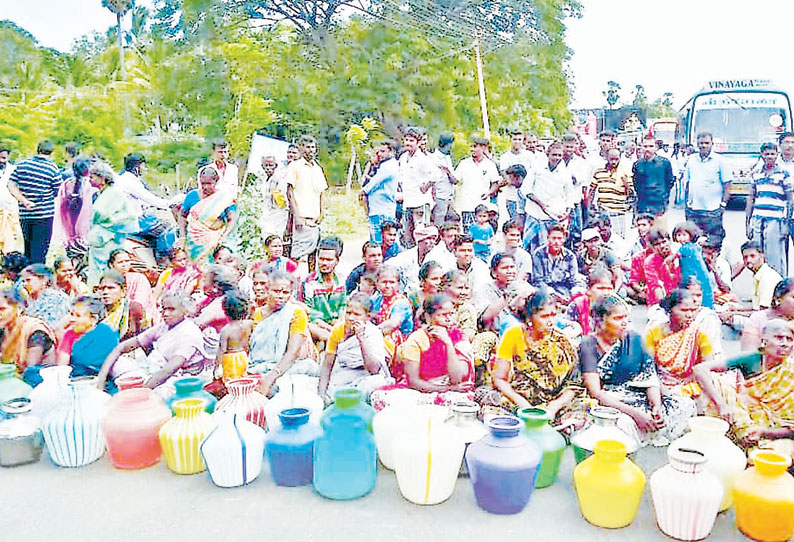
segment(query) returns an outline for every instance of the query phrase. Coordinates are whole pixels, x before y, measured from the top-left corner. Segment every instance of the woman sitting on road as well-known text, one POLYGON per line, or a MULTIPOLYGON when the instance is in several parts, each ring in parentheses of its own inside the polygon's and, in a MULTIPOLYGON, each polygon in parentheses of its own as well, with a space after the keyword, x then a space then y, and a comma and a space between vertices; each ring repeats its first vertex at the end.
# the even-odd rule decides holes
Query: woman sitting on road
POLYGON ((595 324, 591 309, 594 303, 600 298, 614 293, 612 278, 612 273, 607 267, 600 265, 595 265, 588 275, 588 290, 584 293, 577 293, 572 296, 571 303, 568 308, 568 318, 581 326, 582 332, 582 336, 590 336, 595 330, 595 324))
POLYGON ((318 376, 317 352, 308 331, 308 314, 306 308, 292 300, 293 284, 292 274, 277 270, 270 273, 267 308, 262 319, 255 327, 250 337, 249 372, 264 374, 260 391, 266 395, 270 394, 273 385, 278 378, 287 372, 318 376))
POLYGON ((157 302, 148 279, 143 273, 132 271, 132 258, 129 252, 123 249, 117 249, 110 253, 108 264, 109 269, 116 271, 124 277, 127 295, 130 301, 139 303, 144 309, 146 316, 146 323, 159 323, 160 316, 157 306, 157 302))
POLYGON ((420 290, 409 293, 408 298, 411 304, 414 314, 414 326, 418 327, 423 320, 422 313, 424 301, 428 296, 440 293, 440 287, 443 276, 443 271, 440 265, 434 261, 427 261, 420 267, 418 275, 420 290))
POLYGON ((39 319, 54 329, 69 312, 71 301, 68 295, 53 286, 53 274, 44 264, 32 264, 23 269, 21 277, 28 300, 25 314, 39 319))
POLYGON ((74 300, 67 323, 59 340, 56 352, 58 365, 71 365, 73 369, 70 376, 97 376, 106 358, 119 343, 119 333, 101 321, 105 318, 105 306, 98 298, 90 296, 80 296, 74 300))
POLYGON ((507 330, 501 338, 492 370, 493 387, 482 386, 476 390, 476 400, 482 405, 483 413, 512 413, 519 408, 544 405, 553 420, 576 423, 584 414, 571 411, 574 399, 583 394, 577 354, 569 339, 560 331, 556 329, 557 300, 544 288, 532 294, 518 313, 522 324, 507 330))
POLYGON ((609 294, 596 300, 593 305, 594 334, 584 338, 579 350, 579 354, 584 383, 590 395, 602 405, 618 409, 624 414, 618 422, 621 428, 643 444, 666 445, 684 433, 687 427, 687 419, 697 414, 696 404, 690 398, 679 395, 662 395, 653 360, 645 351, 642 339, 636 332, 630 330, 629 307, 615 294, 609 294))
POLYGON ((182 293, 188 296, 192 296, 195 292, 199 291, 201 284, 201 272, 189 260, 186 252, 184 248, 178 247, 173 249, 169 257, 170 265, 161 273, 159 277, 153 293, 155 299, 158 300, 166 293, 182 293))
POLYGON ((651 327, 646 334, 646 347, 649 353, 654 358, 664 394, 678 394, 695 399, 700 397, 702 391, 694 376, 693 369, 697 364, 711 361, 714 348, 706 333, 700 330, 694 323, 698 308, 697 304, 691 292, 687 290, 678 289, 673 291, 659 303, 669 316, 669 322, 658 324, 651 327))
POLYGON ((789 322, 776 317, 764 325, 760 350, 725 360, 716 360, 700 364, 694 368, 695 375, 711 403, 706 408, 731 423, 733 433, 745 447, 773 447, 794 458, 794 361, 791 356, 794 343, 794 330, 789 322))
POLYGON ((145 319, 145 311, 139 303, 132 301, 126 296, 126 289, 124 277, 116 271, 108 270, 102 277, 98 287, 99 296, 105 306, 106 314, 103 322, 118 333, 122 341, 138 335, 141 331, 147 327, 144 323, 145 319))
POLYGON ((774 319, 782 319, 794 325, 794 278, 785 278, 775 286, 773 294, 771 308, 754 312, 748 319, 742 331, 741 345, 743 350, 748 351, 758 350, 762 341, 762 330, 766 323, 774 319))
POLYGON ((190 299, 180 294, 165 294, 161 302, 163 323, 148 329, 139 334, 121 342, 108 356, 101 368, 96 383, 101 390, 104 386, 106 379, 110 376, 117 377, 123 375, 145 374, 147 379, 145 386, 155 390, 161 398, 168 398, 175 393, 173 381, 182 376, 197 376, 207 382, 211 380, 215 360, 205 352, 204 338, 200 329, 188 316, 190 312, 190 299), (142 367, 138 367, 134 360, 121 354, 133 352, 136 348, 151 349, 142 367))
POLYGON ((386 358, 385 346, 382 331, 369 320, 371 299, 364 294, 356 293, 351 296, 346 305, 344 321, 335 325, 328 340, 322 365, 320 371, 319 394, 328 401, 333 397, 336 390, 347 387, 353 387, 361 390, 366 398, 375 389, 388 384, 390 379, 386 358))
POLYGON ((372 395, 372 406, 379 410, 389 405, 397 390, 407 388, 420 392, 416 399, 420 403, 442 404, 447 405, 459 399, 472 400, 473 382, 473 360, 471 343, 462 331, 453 325, 455 311, 452 301, 444 295, 432 295, 425 299, 423 307, 424 325, 410 334, 403 344, 398 348, 397 358, 404 369, 404 375, 397 385, 374 391, 372 395))
POLYGON ((19 292, 13 288, 0 289, 0 351, 3 363, 12 363, 16 365, 18 373, 25 376, 26 381, 38 383, 37 369, 42 365, 52 364, 55 359, 55 336, 51 329, 44 322, 37 318, 23 314, 24 301, 19 292), (35 375, 30 378, 26 372, 29 367, 35 375))

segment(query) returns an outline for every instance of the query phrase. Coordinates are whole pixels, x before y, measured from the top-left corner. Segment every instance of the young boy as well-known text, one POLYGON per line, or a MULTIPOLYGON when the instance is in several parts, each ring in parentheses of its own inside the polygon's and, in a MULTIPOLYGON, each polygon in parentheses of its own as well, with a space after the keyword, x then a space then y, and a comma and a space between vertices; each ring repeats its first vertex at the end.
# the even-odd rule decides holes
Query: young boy
POLYGON ((481 204, 476 206, 475 211, 475 222, 469 226, 469 233, 474 241, 474 255, 487 263, 489 261, 491 240, 495 234, 494 229, 490 222, 489 210, 485 205, 481 204))

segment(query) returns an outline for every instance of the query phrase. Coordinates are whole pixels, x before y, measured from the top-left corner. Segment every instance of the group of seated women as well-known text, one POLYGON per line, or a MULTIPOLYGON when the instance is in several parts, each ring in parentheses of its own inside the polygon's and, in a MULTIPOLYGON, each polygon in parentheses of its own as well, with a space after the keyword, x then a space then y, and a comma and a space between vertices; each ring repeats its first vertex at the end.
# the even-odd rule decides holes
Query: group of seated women
MULTIPOLYGON (((730 421, 734 438, 745 446, 772 445, 792 452, 794 428, 794 368, 790 356, 794 343, 794 278, 779 282, 770 308, 750 317, 743 355, 728 359, 722 352, 719 317, 703 304, 703 289, 695 276, 665 295, 659 304, 665 315, 654 314, 641 335, 633 329, 630 305, 614 290, 609 271, 596 265, 590 272, 588 289, 564 304, 552 290, 517 279, 513 256, 499 252, 491 261, 491 279, 474 293, 466 269, 443 270, 436 262, 424 262, 419 271, 419 291, 404 292, 399 271, 385 262, 372 274, 364 274, 322 342, 316 342, 310 330, 310 313, 318 307, 295 297, 300 288, 297 266, 285 266, 281 255, 254 263, 246 273, 231 250, 216 250, 203 272, 192 266, 183 250, 173 252, 170 265, 155 284, 129 268, 129 253, 114 251, 94 293, 88 291, 68 262, 56 261, 55 274, 41 264, 21 267, 17 258, 4 258, 6 285, 0 292, 0 349, 4 362, 16 364, 22 377, 35 384, 42 364, 72 365, 74 375, 93 375, 101 387, 122 375, 139 375, 164 398, 173 392, 174 379, 190 374, 220 386, 244 374, 260 374, 260 392, 272 394, 285 373, 312 376, 319 394, 328 401, 336 390, 348 387, 360 388, 378 410, 397 402, 448 404, 464 399, 479 402, 483 417, 531 406, 544 406, 556 426, 568 432, 586 425, 588 407, 599 404, 620 410, 619 425, 643 444, 665 445, 685 432, 688 418, 704 412, 730 421)), ((332 278, 333 269, 320 274, 332 278)), ((321 280, 315 273, 305 280, 321 280)))

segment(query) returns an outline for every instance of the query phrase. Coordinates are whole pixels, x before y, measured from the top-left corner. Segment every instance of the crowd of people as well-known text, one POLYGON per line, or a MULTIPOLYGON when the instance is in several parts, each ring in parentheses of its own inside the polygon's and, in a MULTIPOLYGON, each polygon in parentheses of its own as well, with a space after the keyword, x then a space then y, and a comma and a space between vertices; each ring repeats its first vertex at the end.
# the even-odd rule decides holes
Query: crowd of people
POLYGON ((545 406, 558 429, 569 432, 585 426, 588 408, 599 403, 621 411, 620 426, 643 444, 664 445, 684 433, 688 418, 704 412, 730 421, 734 439, 745 447, 773 446, 794 454, 794 280, 787 277, 794 133, 763 145, 746 209, 747 238, 740 261, 729 263, 721 253, 732 171, 713 149, 713 135, 700 133, 696 152, 677 155, 674 166, 653 137, 621 150, 615 133, 600 133, 597 148, 587 149, 575 133, 542 145, 533 134, 512 130, 510 149, 498 156, 487 139, 473 138, 470 155, 453 164, 451 134, 441 134, 432 153, 425 130, 411 127, 400 134, 402 140, 378 142, 362 176, 360 200, 369 218, 359 264, 345 277, 336 271, 344 250, 341 238, 321 232, 328 181, 316 158, 317 142, 306 136, 290 147, 284 162, 271 155, 262 160, 260 219, 266 258, 247 262, 236 250, 240 173, 225 142, 217 141, 196 174, 196 187, 185 194, 164 198, 146 187, 144 156, 129 154, 120 174, 100 158, 84 156, 71 146, 65 169, 52 162, 53 145, 42 141, 34 157, 11 165, 8 149, 0 149, 0 240, 4 284, 0 293, 0 348, 3 362, 16 364, 21 377, 35 385, 42 365, 72 365, 74 375, 90 375, 109 390, 120 375, 139 375, 164 398, 174 393, 173 380, 184 375, 200 376, 212 390, 223 394, 224 383, 245 374, 259 375, 261 393, 272 394, 285 373, 314 376, 319 394, 327 400, 340 388, 358 387, 377 410, 398 400, 447 405, 462 399, 477 401, 484 417, 529 406, 545 406), (668 225, 670 196, 683 193, 686 221, 668 225), (732 289, 732 279, 749 271, 755 287, 747 298, 732 289), (145 267, 129 244, 134 240, 152 247, 154 264, 145 267), (741 336, 742 355, 725 355, 723 337, 741 336), (642 334, 631 317, 647 306, 647 324, 642 334))

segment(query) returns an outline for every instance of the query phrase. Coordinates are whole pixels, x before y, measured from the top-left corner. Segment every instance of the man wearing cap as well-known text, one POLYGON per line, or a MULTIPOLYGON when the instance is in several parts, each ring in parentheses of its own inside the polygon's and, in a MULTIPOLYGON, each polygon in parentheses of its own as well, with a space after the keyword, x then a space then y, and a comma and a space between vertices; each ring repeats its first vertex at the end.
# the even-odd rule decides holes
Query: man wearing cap
POLYGON ((400 270, 402 283, 409 289, 419 289, 419 281, 418 276, 420 267, 427 261, 431 261, 427 256, 439 240, 439 233, 437 227, 432 226, 418 226, 414 232, 414 237, 417 243, 414 247, 405 250, 390 260, 389 264, 400 270))
POLYGON ((495 163, 486 156, 489 144, 488 139, 478 137, 473 140, 471 155, 460 162, 455 171, 455 177, 460 181, 455 205, 456 211, 461 214, 463 231, 468 231, 469 226, 476 220, 474 211, 477 205, 485 203, 491 188, 492 183, 497 183, 500 177, 495 163))
POLYGON ((453 133, 445 132, 439 136, 438 147, 429 155, 438 169, 439 173, 433 185, 433 193, 434 205, 432 211, 432 223, 439 228, 445 222, 453 218, 454 185, 458 182, 453 173, 453 166, 450 154, 454 139, 453 133))
POLYGON ((615 291, 620 291, 623 285, 624 277, 619 260, 614 254, 603 245, 600 233, 598 229, 594 227, 589 227, 582 231, 582 238, 583 246, 579 252, 577 259, 580 273, 587 277, 589 276, 591 271, 601 265, 612 272, 612 281, 615 291))
POLYGON ((438 176, 438 169, 428 155, 424 153, 420 147, 420 142, 424 136, 417 127, 411 127, 406 132, 403 139, 403 145, 405 150, 399 159, 400 182, 402 190, 403 224, 403 245, 410 248, 415 245, 414 233, 416 228, 425 225, 432 200, 431 186, 438 176))

